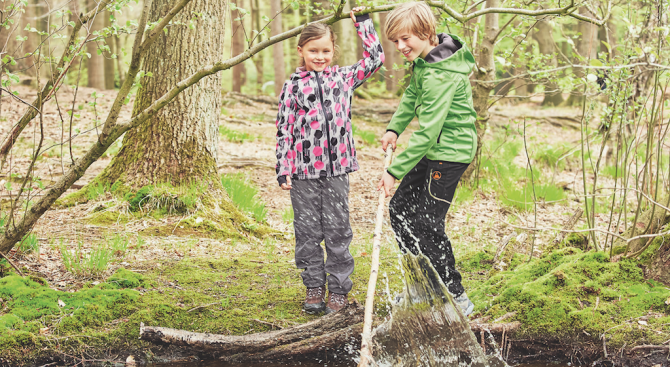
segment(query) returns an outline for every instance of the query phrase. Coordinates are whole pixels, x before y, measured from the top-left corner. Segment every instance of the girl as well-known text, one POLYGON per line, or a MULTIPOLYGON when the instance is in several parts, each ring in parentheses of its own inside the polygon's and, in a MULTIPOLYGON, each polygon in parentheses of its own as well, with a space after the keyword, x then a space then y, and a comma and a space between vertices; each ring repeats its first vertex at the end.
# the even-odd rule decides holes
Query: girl
POLYGON ((336 50, 335 42, 336 38, 330 26, 320 23, 310 23, 303 29, 298 42, 297 52, 301 59, 301 65, 284 85, 281 93, 277 121, 276 171, 279 184, 282 189, 289 190, 295 215, 294 226, 296 242, 295 259, 297 268, 305 270, 300 274, 307 289, 304 308, 307 313, 334 312, 348 304, 347 296, 353 285, 349 277, 354 269, 354 261, 348 249, 353 236, 349 220, 348 199, 349 184, 348 174, 358 169, 350 118, 350 107, 354 90, 379 69, 384 60, 384 54, 372 21, 368 15, 354 16, 364 7, 355 7, 350 14, 363 43, 365 57, 355 64, 347 67, 330 66, 336 50), (325 264, 323 250, 320 244, 324 239, 327 257, 325 264), (329 293, 327 305, 324 300, 327 279, 329 293))

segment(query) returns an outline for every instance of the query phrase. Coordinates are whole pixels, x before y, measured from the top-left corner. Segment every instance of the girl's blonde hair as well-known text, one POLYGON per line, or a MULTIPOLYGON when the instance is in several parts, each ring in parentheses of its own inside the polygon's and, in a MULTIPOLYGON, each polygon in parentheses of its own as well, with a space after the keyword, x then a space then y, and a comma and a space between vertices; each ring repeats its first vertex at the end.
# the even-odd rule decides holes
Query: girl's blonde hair
MULTIPOLYGON (((304 27, 300 35, 298 42, 298 46, 302 48, 309 42, 316 39, 319 39, 325 36, 330 35, 330 39, 332 42, 334 50, 333 60, 335 60, 339 54, 339 48, 336 44, 337 36, 333 31, 330 25, 325 24, 321 23, 310 23, 304 27)), ((300 60, 300 66, 304 66, 304 60, 302 57, 300 60)))
POLYGON ((430 43, 434 45, 438 44, 438 39, 436 35, 436 20, 429 6, 422 2, 408 2, 400 5, 390 12, 386 20, 385 27, 385 34, 387 38, 393 41, 403 32, 410 32, 423 40, 428 39, 430 43))

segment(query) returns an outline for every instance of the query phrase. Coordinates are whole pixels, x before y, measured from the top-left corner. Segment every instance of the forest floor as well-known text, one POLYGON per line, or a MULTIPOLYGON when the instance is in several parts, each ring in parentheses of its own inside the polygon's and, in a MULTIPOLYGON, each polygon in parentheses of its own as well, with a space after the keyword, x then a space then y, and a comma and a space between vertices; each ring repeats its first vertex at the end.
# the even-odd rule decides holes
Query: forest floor
MULTIPOLYGON (((198 212, 175 215, 129 211, 126 200, 104 190, 82 204, 54 207, 42 217, 25 243, 10 254, 10 260, 31 277, 19 280, 6 265, 0 279, 0 332, 0 364, 11 364, 19 360, 43 361, 123 360, 131 354, 140 360, 158 360, 170 353, 167 348, 136 340, 140 323, 214 333, 241 335, 289 326, 315 319, 301 311, 304 289, 293 260, 292 214, 289 194, 278 187, 274 172, 275 130, 275 104, 228 97, 222 111, 218 162, 221 175, 239 175, 259 191, 257 197, 266 210, 263 222, 277 234, 262 239, 243 233, 235 238, 224 238, 188 224, 199 221, 198 212), (102 247, 113 249, 111 259, 98 259, 91 256, 102 247), (94 271, 96 262, 105 265, 94 271)), ((560 228, 584 203, 583 177, 579 162, 581 108, 541 108, 536 100, 493 108, 478 184, 460 185, 445 223, 465 285, 477 307, 473 318, 495 319, 512 311, 523 325, 513 340, 512 359, 520 360, 544 347, 529 347, 527 341, 543 341, 546 353, 529 359, 593 359, 607 343, 623 351, 635 345, 666 345, 670 335, 670 290, 662 284, 644 279, 640 268, 631 261, 608 257, 608 253, 587 251, 583 238, 571 234, 568 245, 551 245, 557 230, 540 230, 533 239, 531 228, 560 228), (546 192, 536 207, 528 204, 528 192, 502 189, 506 186, 527 187, 531 180, 546 192), (539 176, 528 176, 526 151, 539 176)), ((43 120, 46 146, 54 146, 40 156, 35 169, 34 196, 60 177, 73 156, 78 158, 96 138, 95 122, 103 120, 116 92, 79 88, 77 101, 73 104, 74 91, 62 91, 63 106, 47 105, 43 120), (73 146, 59 144, 68 137, 72 107, 73 146)), ((385 117, 353 113, 360 170, 350 175, 350 216, 354 234, 351 250, 356 262, 351 299, 364 303, 378 194, 376 186, 383 168, 383 153, 377 141, 385 131, 385 117)), ((385 214, 381 271, 376 304, 377 315, 388 314, 392 298, 403 288, 398 249, 385 214)), ((40 138, 38 121, 23 133, 8 164, 12 175, 0 177, 0 195, 3 212, 27 171, 34 142, 40 138)), ((122 145, 120 140, 68 192, 73 193, 92 182, 122 145)), ((595 227, 619 233, 625 231, 625 219, 616 229, 605 199, 598 202, 595 227)), ((355 100, 355 110, 393 110, 398 99, 355 100)), ((25 108, 16 100, 3 98, 0 111, 3 121, 16 121, 25 108)), ((410 132, 419 127, 415 120, 399 140, 399 149, 406 147, 410 132)), ((602 175, 598 187, 614 188, 615 180, 602 175)), ((30 88, 20 87, 20 96, 28 101, 36 95, 30 88)), ((650 366, 654 363, 660 349, 647 350, 650 366)), ((123 110, 120 121, 130 117, 132 100, 123 110)), ((0 136, 6 136, 10 124, 0 124, 0 136)), ((594 130, 600 122, 594 117, 588 124, 594 130)), ((574 228, 585 228, 583 217, 574 228)))

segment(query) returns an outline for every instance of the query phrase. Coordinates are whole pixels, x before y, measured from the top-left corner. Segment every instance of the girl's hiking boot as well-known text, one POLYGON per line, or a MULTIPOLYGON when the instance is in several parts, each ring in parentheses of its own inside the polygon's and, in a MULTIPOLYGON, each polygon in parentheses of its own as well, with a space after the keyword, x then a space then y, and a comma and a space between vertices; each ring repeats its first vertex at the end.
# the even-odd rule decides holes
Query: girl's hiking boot
POLYGON ((328 302, 325 309, 325 313, 328 314, 336 312, 345 307, 348 303, 347 294, 340 294, 329 292, 328 302))
POLYGON ((306 294, 306 298, 304 304, 304 309, 306 313, 312 314, 316 314, 324 311, 325 305, 324 299, 325 293, 325 285, 320 287, 312 288, 307 288, 306 294))

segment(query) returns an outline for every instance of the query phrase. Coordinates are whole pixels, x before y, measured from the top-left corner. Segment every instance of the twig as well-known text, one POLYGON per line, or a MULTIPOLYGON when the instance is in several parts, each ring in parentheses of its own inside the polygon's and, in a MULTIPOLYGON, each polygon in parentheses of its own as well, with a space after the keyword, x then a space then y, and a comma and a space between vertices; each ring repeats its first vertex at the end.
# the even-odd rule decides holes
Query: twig
POLYGON ((1 252, 0 251, 0 256, 1 256, 8 261, 9 264, 18 272, 21 277, 23 277, 25 276, 21 271, 6 255, 1 252))
POLYGON ((280 326, 273 323, 268 322, 257 319, 252 319, 252 320, 262 324, 267 325, 273 327, 275 327, 279 329, 283 329, 284 328, 280 326))
POLYGON ((215 305, 220 304, 220 302, 213 302, 215 303, 211 303, 195 307, 187 311, 187 313, 189 313, 195 310, 199 309, 204 308, 215 305))

